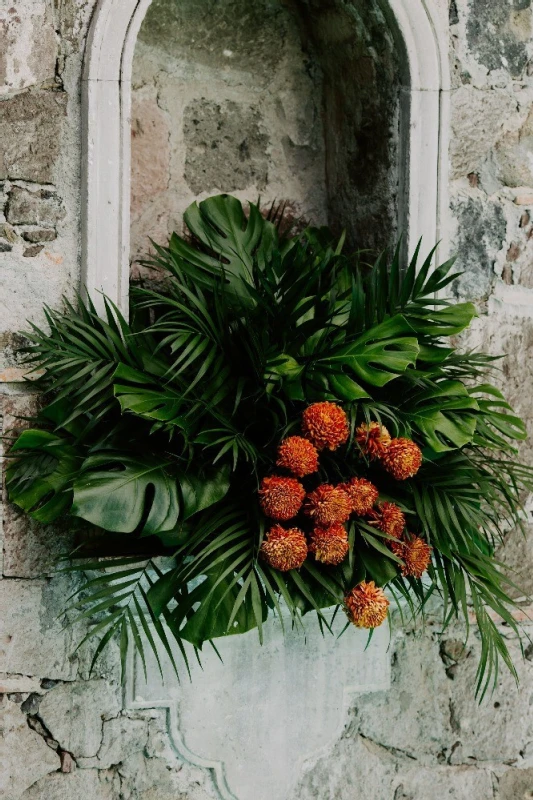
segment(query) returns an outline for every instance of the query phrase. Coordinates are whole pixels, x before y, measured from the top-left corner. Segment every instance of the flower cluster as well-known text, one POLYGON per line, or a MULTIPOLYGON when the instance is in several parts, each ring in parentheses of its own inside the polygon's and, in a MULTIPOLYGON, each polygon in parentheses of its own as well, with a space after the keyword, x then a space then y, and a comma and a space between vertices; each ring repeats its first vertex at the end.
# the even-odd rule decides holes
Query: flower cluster
MULTIPOLYGON (((348 442, 350 429, 346 412, 333 402, 318 402, 306 408, 302 416, 301 434, 286 437, 278 447, 276 465, 291 475, 271 475, 263 478, 259 492, 260 504, 264 514, 275 522, 265 536, 260 548, 260 556, 273 568, 284 572, 300 568, 309 556, 322 565, 334 567, 342 563, 351 550, 346 525, 352 516, 361 518, 381 532, 393 553, 401 559, 402 575, 419 578, 429 566, 431 551, 426 542, 406 531, 406 518, 400 506, 388 501, 380 502, 378 488, 367 478, 354 476, 336 485, 313 478, 320 469, 320 452, 329 451, 333 453, 348 442), (315 484, 306 488, 301 480, 305 478, 315 484), (291 527, 286 528, 279 523, 290 521, 291 527)), ((362 424, 356 429, 355 440, 363 455, 374 461, 378 461, 395 480, 402 481, 416 474, 422 463, 421 449, 412 441, 404 438, 392 438, 386 428, 376 422, 362 424)), ((386 619, 389 603, 382 589, 372 581, 362 581, 345 595, 345 609, 349 619, 358 627, 376 627, 386 619)))

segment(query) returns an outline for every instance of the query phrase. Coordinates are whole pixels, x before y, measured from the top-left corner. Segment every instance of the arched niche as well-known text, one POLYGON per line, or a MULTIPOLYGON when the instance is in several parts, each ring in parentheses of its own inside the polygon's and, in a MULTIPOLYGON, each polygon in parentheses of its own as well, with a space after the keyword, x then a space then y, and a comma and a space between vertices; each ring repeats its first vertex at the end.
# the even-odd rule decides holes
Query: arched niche
MULTIPOLYGON (((83 186, 82 282, 100 307, 102 292, 109 296, 126 312, 129 281, 130 245, 131 137, 132 63, 139 30, 153 0, 100 0, 96 6, 88 37, 83 80, 83 117, 84 121, 83 186)), ((395 155, 397 227, 405 233, 407 246, 411 252, 421 236, 430 248, 436 240, 445 240, 449 82, 445 29, 433 0, 375 0, 372 4, 383 16, 396 51, 399 89, 398 118, 398 149, 395 155)), ((358 3, 285 0, 298 14, 298 7, 305 6, 312 16, 314 6, 321 11, 331 5, 357 9, 358 3)), ((302 28, 316 50, 320 52, 324 19, 315 29, 304 21, 310 16, 303 13, 302 28)), ((341 182, 330 188, 330 203, 335 214, 335 202, 350 192, 341 182)), ((329 171, 340 171, 338 163, 330 162, 329 171)), ((350 76, 345 74, 342 81, 349 87, 350 76)), ((343 219, 344 224, 350 225, 350 219, 343 219)), ((372 132, 368 144, 372 146, 372 132)))

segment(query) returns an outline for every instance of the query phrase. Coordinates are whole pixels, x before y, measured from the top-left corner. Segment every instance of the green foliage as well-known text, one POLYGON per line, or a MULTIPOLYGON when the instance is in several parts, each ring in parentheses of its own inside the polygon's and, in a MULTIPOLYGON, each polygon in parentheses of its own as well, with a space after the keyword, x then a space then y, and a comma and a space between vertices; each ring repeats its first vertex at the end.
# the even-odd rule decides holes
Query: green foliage
MULTIPOLYGON (((155 559, 115 559, 112 567, 88 579, 72 601, 81 618, 97 620, 87 635, 98 637, 95 659, 114 635, 119 637, 123 660, 132 641, 145 663, 145 646, 172 654, 175 641, 187 665, 185 640, 199 652, 206 641, 256 628, 260 638, 267 613, 289 614, 293 625, 313 611, 328 628, 323 609, 342 604, 344 593, 365 578, 388 588, 403 608, 422 613, 431 595, 443 598, 443 624, 474 609, 483 643, 477 686, 481 695, 496 675, 499 657, 512 669, 506 645, 490 615, 491 609, 516 631, 506 590, 509 580, 492 554, 505 529, 521 524, 521 495, 533 488, 532 470, 516 462, 516 443, 525 439, 525 426, 486 377, 494 359, 483 354, 458 352, 446 339, 466 329, 476 314, 474 306, 441 299, 442 290, 456 278, 452 260, 434 268, 434 251, 420 264, 418 249, 409 264, 403 264, 400 247, 369 266, 357 255, 345 255, 326 229, 309 228, 295 238, 280 233, 273 214, 266 220, 252 203, 246 216, 240 201, 223 194, 191 206, 184 217, 192 237, 186 240, 173 233, 168 247, 154 246, 161 279, 156 288, 133 288, 129 324, 108 300, 101 319, 89 301, 46 312, 48 331, 32 328, 26 353, 29 368, 44 370, 38 382, 47 404, 32 426, 12 444, 8 483, 10 499, 38 521, 48 522, 68 514, 126 539, 134 552, 142 539, 145 553, 164 552, 171 558, 163 570, 155 559), (387 536, 360 518, 349 524, 350 553, 343 565, 332 568, 307 559, 300 571, 278 572, 257 558, 267 522, 259 511, 257 491, 260 478, 272 471, 280 438, 295 431, 305 404, 321 399, 343 403, 353 426, 378 419, 396 436, 409 436, 423 448, 424 464, 414 479, 399 483, 388 476, 376 462, 367 462, 351 436, 341 455, 348 474, 367 477, 379 486, 383 498, 398 503, 408 517, 410 531, 426 538, 434 550, 427 581, 402 576, 400 559, 387 544, 387 536)), ((335 461, 324 454, 317 483, 341 481, 335 461)), ((79 558, 69 571, 100 570, 102 563, 79 558)))

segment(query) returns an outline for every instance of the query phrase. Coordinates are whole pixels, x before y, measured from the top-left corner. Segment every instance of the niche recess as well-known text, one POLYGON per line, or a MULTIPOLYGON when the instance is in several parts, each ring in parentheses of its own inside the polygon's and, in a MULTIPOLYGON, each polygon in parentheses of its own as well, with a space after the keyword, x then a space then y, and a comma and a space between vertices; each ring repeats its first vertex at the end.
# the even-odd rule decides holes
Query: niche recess
POLYGON ((245 199, 288 200, 290 212, 308 217, 313 223, 347 228, 350 238, 360 246, 377 248, 394 240, 399 230, 406 232, 409 250, 423 234, 428 247, 444 234, 448 109, 447 49, 438 12, 430 0, 260 0, 252 4, 243 0, 99 0, 93 19, 86 52, 84 79, 84 171, 83 281, 90 293, 106 292, 126 310, 130 260, 147 251, 149 235, 162 241, 178 225, 187 203, 218 191, 230 191, 245 199))

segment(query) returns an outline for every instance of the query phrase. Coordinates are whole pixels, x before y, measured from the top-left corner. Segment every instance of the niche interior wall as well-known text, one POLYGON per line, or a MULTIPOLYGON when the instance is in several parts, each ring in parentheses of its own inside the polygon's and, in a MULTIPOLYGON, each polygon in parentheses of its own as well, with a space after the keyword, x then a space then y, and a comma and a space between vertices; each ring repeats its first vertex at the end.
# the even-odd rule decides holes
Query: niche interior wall
POLYGON ((246 0, 153 0, 141 26, 134 54, 132 82, 132 132, 131 255, 133 263, 147 251, 149 237, 162 242, 181 225, 182 213, 191 201, 223 190, 267 205, 286 202, 286 218, 300 217, 318 225, 329 224, 339 232, 346 226, 350 242, 377 249, 394 240, 398 229, 400 135, 401 65, 404 55, 388 28, 382 11, 374 5, 360 2, 349 7, 339 2, 315 4, 261 0, 251 6, 246 0))
POLYGON ((344 2, 340 0, 260 0, 251 10, 244 0, 182 0, 101 0, 93 18, 85 59, 83 102, 84 118, 82 280, 99 305, 101 289, 126 310, 130 262, 146 252, 148 235, 162 240, 179 224, 182 211, 192 199, 227 190, 246 198, 288 200, 290 213, 343 229, 360 245, 375 248, 391 242, 401 229, 411 250, 421 234, 431 244, 445 234, 448 89, 447 49, 440 28, 440 17, 429 1, 383 0, 344 2))

